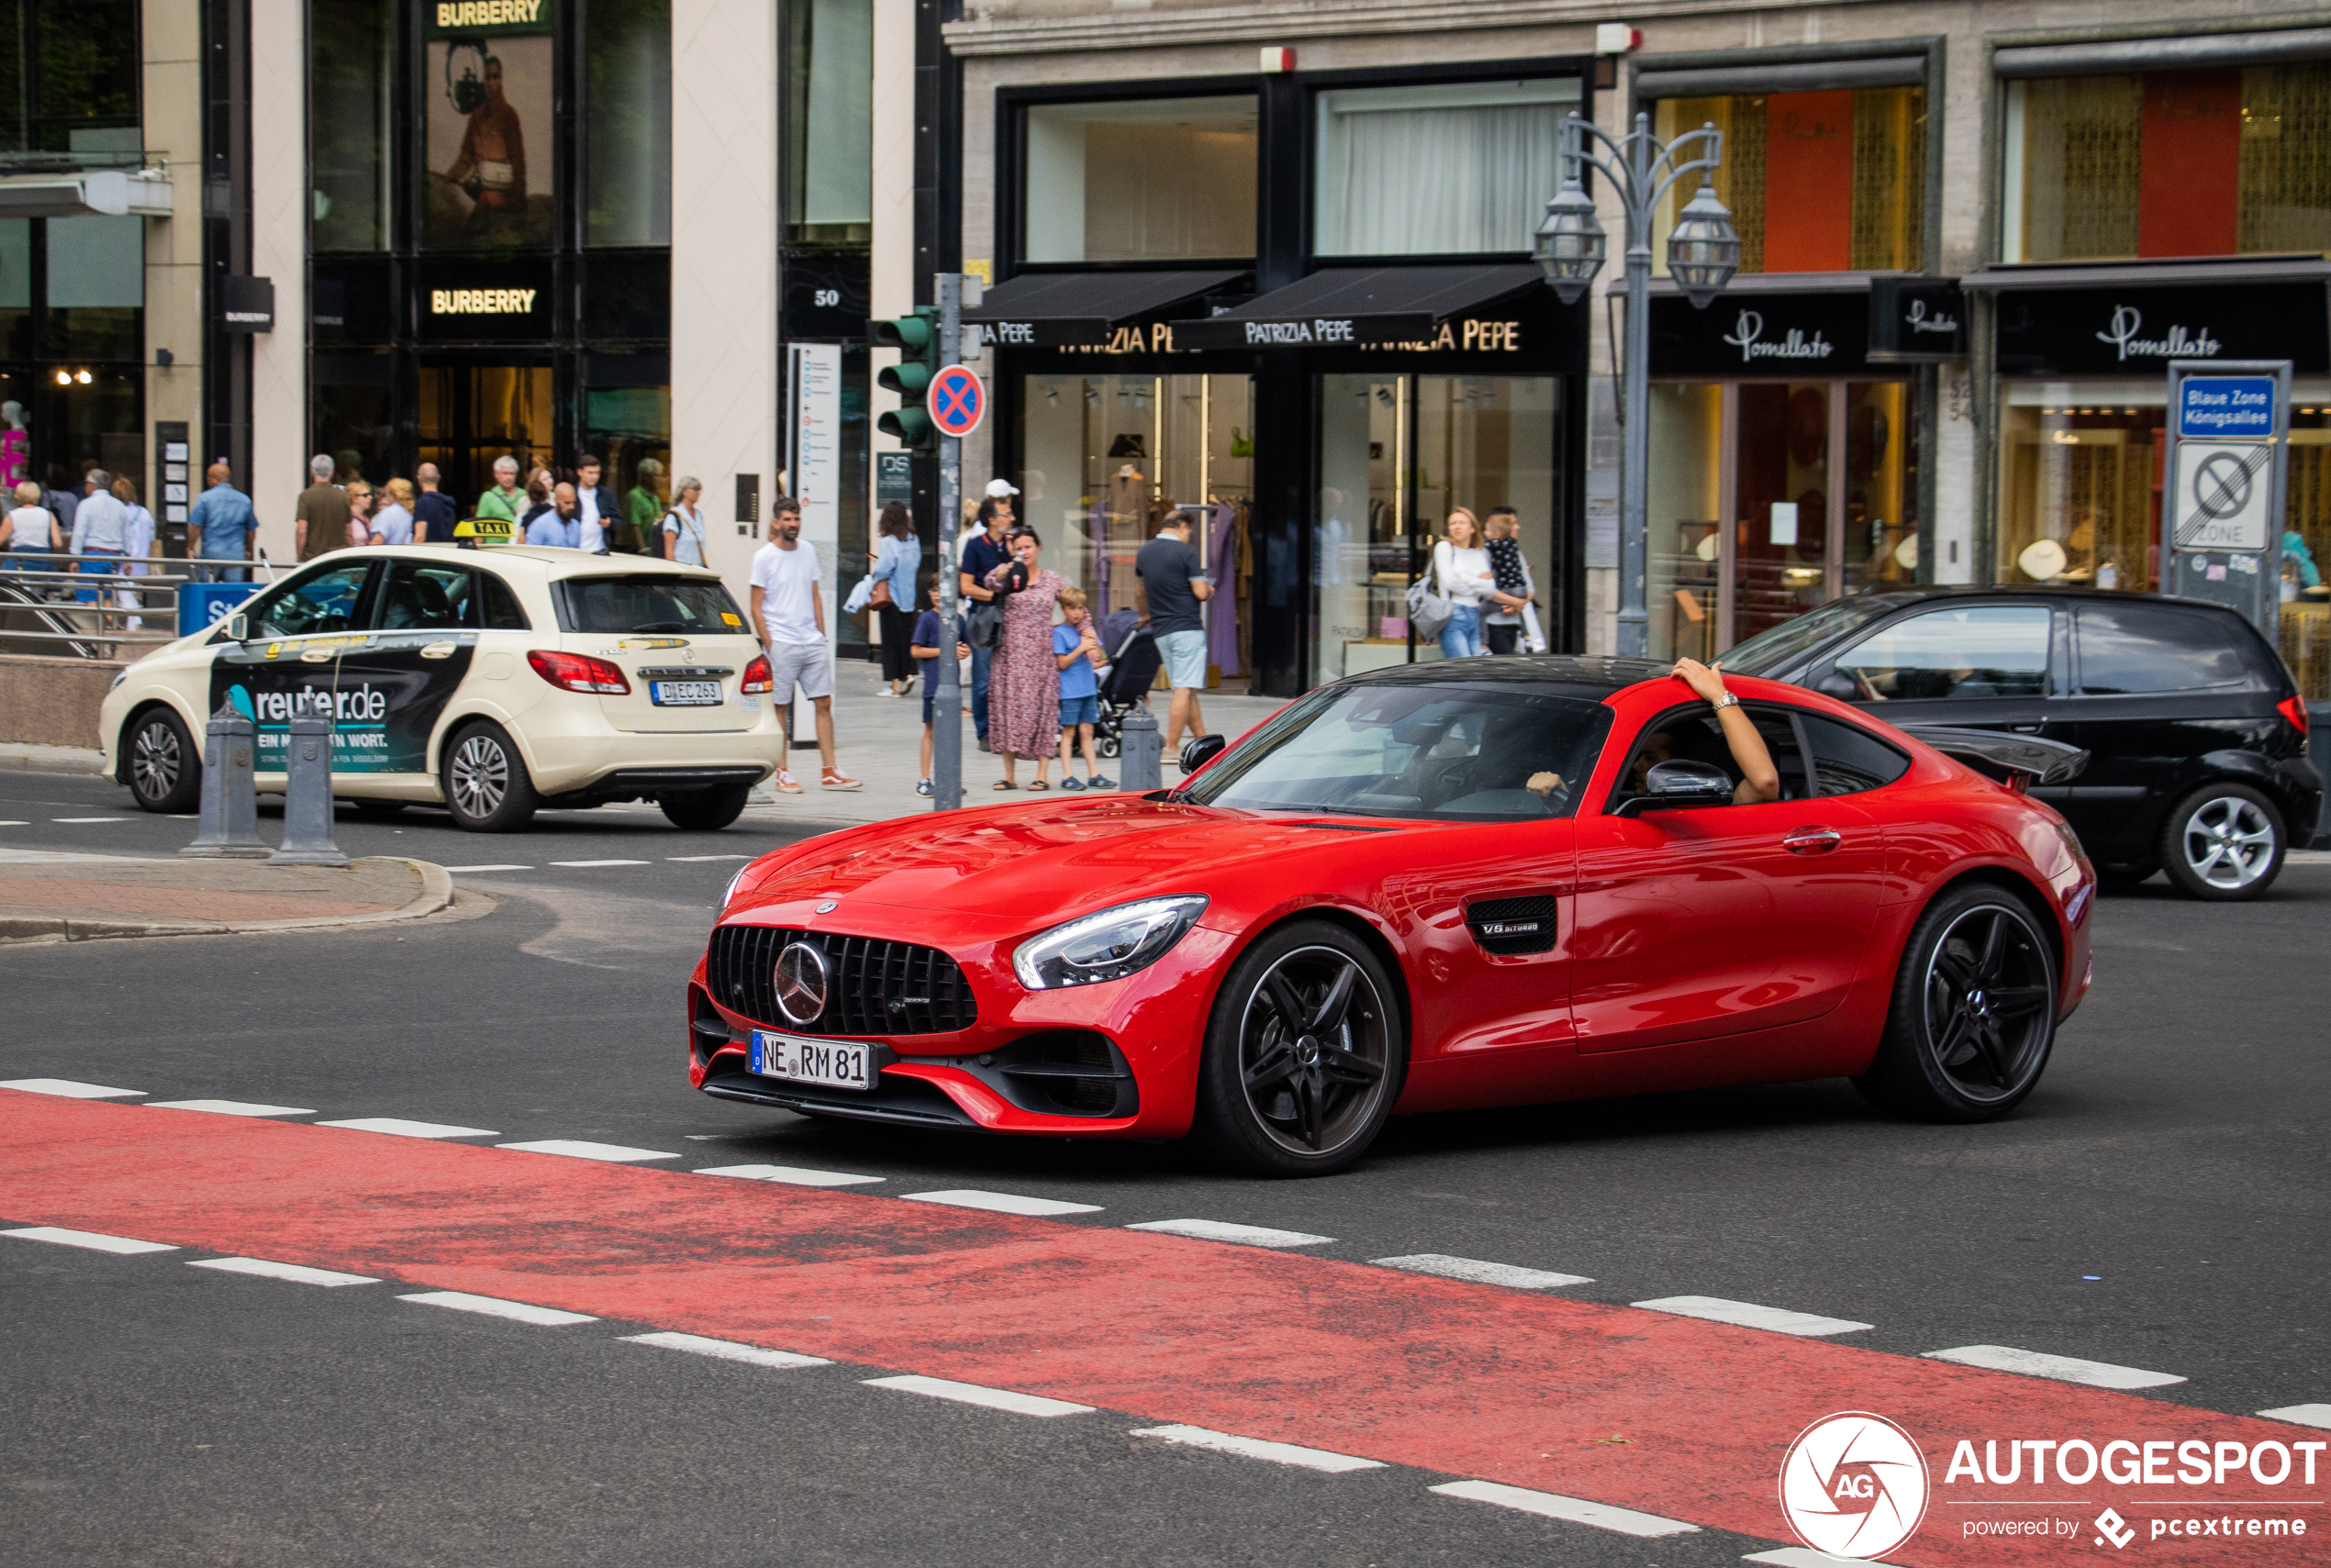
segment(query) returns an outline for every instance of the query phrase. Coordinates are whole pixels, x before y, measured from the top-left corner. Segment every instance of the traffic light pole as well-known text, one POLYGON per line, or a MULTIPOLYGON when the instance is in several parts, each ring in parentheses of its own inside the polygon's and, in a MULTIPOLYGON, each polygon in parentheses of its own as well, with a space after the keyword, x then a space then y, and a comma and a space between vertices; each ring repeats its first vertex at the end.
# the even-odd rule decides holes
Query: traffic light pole
MULTIPOLYGON (((955 651, 959 609, 959 570, 955 556, 961 519, 961 439, 943 436, 940 443, 938 602, 941 628, 933 688, 934 747, 932 765, 933 811, 948 811, 962 806, 962 723, 959 668, 955 651)), ((933 278, 940 314, 938 359, 942 366, 957 363, 961 326, 962 274, 942 272, 933 278)))

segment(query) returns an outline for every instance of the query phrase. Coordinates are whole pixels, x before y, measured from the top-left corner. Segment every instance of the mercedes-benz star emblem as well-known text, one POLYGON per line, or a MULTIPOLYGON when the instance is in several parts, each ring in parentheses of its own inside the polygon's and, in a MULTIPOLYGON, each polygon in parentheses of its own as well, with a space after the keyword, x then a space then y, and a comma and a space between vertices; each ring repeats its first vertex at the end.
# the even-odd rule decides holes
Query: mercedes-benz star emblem
POLYGON ((780 953, 774 971, 777 1005, 786 1017, 797 1025, 809 1026, 825 1011, 828 993, 828 969, 819 951, 800 941, 788 944, 780 953))
POLYGON ((831 913, 838 907, 838 902, 831 900, 821 902, 815 906, 815 913, 820 914, 831 913))

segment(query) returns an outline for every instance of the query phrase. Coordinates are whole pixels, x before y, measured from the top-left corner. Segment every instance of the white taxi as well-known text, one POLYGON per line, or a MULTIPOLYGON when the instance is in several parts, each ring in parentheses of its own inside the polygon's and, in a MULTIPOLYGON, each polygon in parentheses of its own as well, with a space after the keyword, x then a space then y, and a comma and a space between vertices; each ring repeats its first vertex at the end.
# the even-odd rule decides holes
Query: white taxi
POLYGON ((148 812, 187 813, 199 801, 201 741, 208 717, 226 705, 256 721, 258 788, 282 791, 288 722, 306 702, 333 717, 334 793, 370 813, 389 814, 414 804, 443 805, 462 828, 500 832, 522 828, 537 810, 650 798, 680 828, 718 829, 740 816, 752 787, 774 772, 783 741, 770 698, 771 673, 742 611, 713 572, 641 558, 519 546, 485 550, 425 545, 348 550, 324 555, 254 595, 221 624, 163 647, 121 673, 102 706, 100 726, 110 772, 148 812))

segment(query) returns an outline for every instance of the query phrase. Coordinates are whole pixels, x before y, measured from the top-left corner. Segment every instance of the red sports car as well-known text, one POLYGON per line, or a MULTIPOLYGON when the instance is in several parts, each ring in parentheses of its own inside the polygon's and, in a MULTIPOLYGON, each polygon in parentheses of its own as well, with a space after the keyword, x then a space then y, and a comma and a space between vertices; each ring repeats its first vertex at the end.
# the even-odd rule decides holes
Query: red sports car
POLYGON ((1263 1173, 1326 1173, 1358 1159, 1391 1115, 1845 1074, 1889 1112, 1969 1121, 2002 1117, 2029 1095, 2091 975, 2087 924, 2095 878, 2074 834, 2023 783, 2068 776, 2085 754, 2050 742, 1959 730, 1916 739, 1806 689, 1744 678, 1730 683, 1770 761, 1749 784, 1713 708, 1662 667, 1636 661, 1549 657, 1419 664, 1333 683, 1294 702, 1232 745, 1194 742, 1179 788, 915 816, 820 837, 759 859, 736 877, 689 990, 690 1081, 709 1095, 818 1115, 1011 1134, 1200 1139, 1219 1159, 1263 1173))

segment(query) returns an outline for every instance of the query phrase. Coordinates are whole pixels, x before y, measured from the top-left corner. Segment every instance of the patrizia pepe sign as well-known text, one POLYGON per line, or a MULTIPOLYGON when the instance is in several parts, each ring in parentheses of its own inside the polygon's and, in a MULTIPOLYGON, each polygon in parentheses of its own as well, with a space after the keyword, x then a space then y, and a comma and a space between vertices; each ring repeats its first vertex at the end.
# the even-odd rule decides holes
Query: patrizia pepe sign
POLYGON ((1747 376, 1832 375, 1862 369, 1867 359, 1868 297, 1861 292, 1786 294, 1745 292, 1718 295, 1705 310, 1697 310, 1682 297, 1655 296, 1651 303, 1651 368, 1654 373, 1747 376))

